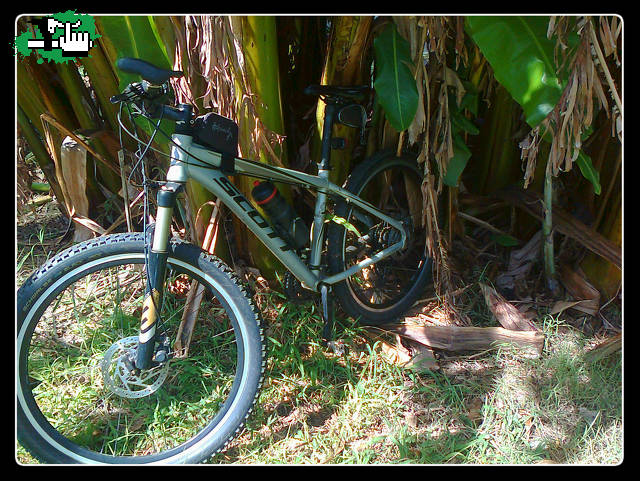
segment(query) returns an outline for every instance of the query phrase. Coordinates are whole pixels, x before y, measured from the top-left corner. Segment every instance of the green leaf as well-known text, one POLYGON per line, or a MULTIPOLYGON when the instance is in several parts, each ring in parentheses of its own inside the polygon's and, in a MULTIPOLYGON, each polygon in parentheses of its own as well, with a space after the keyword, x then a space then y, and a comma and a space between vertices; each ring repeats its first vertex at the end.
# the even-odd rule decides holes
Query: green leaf
POLYGON ((519 241, 515 238, 509 235, 503 234, 492 234, 492 240, 498 244, 507 247, 515 246, 519 245, 519 241))
POLYGON ((550 17, 545 16, 469 16, 466 19, 466 31, 473 39, 493 69, 495 77, 522 107, 528 124, 534 128, 544 119, 555 106, 560 98, 564 86, 562 81, 557 77, 554 62, 555 39, 548 39, 546 35, 550 17))
POLYGON ((30 187, 32 191, 41 192, 49 192, 50 190, 50 184, 45 182, 32 182, 30 187))
POLYGON ((396 130, 403 131, 409 127, 416 113, 419 99, 415 79, 410 67, 412 63, 409 44, 397 31, 395 24, 389 24, 374 40, 374 49, 377 73, 374 86, 379 102, 382 106, 389 121, 396 130))
POLYGON ((359 238, 361 235, 357 228, 350 223, 345 219, 339 216, 332 214, 326 214, 325 222, 334 222, 345 227, 348 230, 356 234, 359 238))
POLYGON ((463 138, 459 133, 455 133, 452 137, 454 155, 449 161, 445 175, 443 179, 444 184, 451 187, 457 187, 459 178, 467 163, 469 158, 471 157, 471 152, 464 142, 463 138))
MULTIPOLYGON (((116 15, 112 16, 98 16, 98 20, 104 35, 114 50, 117 58, 128 57, 138 58, 147 61, 160 68, 171 69, 172 65, 168 57, 167 50, 156 28, 154 18, 150 16, 127 16, 116 15)), ((129 83, 141 81, 140 75, 125 72, 116 69, 120 90, 124 89, 129 83)), ((160 128, 165 132, 172 132, 175 127, 175 122, 163 120, 160 128)), ((150 134, 152 126, 145 120, 138 118, 135 122, 150 134)))
POLYGON ((600 195, 601 191, 600 178, 599 173, 593 166, 591 158, 586 154, 582 151, 580 151, 576 161, 578 165, 583 176, 593 184, 595 194, 600 195))
POLYGON ((450 110, 453 127, 468 133, 472 135, 477 135, 480 131, 471 120, 467 119, 464 115, 455 109, 450 110))
POLYGON ((461 132, 467 133, 471 135, 477 135, 481 132, 476 125, 463 114, 463 110, 469 107, 473 108, 475 103, 476 109, 478 96, 476 89, 469 83, 472 89, 466 91, 458 106, 454 94, 450 92, 448 96, 452 133, 453 150, 454 154, 447 167, 447 171, 443 179, 444 184, 453 187, 457 187, 459 178, 467 164, 468 160, 471 156, 471 152, 464 142, 461 132))
MULTIPOLYGON (((141 59, 151 63, 158 67, 168 69, 172 68, 168 58, 165 46, 159 43, 159 38, 152 16, 115 16, 100 16, 99 19, 105 35, 113 46, 119 58, 124 57, 132 57, 141 59)), ((117 71, 121 89, 131 82, 140 81, 139 75, 117 71)))
POLYGON ((479 115, 478 114, 478 110, 479 96, 478 94, 467 91, 464 96, 461 102, 460 107, 461 110, 467 109, 469 111, 475 116, 479 115))

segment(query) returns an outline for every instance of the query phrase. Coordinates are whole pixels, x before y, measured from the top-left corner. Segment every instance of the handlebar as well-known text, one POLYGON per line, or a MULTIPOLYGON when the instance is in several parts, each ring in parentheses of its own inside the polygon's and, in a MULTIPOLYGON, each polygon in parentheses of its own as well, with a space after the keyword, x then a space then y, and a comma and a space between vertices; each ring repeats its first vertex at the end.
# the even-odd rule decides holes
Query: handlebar
POLYGON ((140 75, 143 79, 148 81, 153 84, 162 84, 166 82, 171 78, 178 78, 183 76, 183 72, 163 69, 143 60, 135 58, 124 57, 117 60, 116 65, 121 70, 128 73, 132 73, 140 75))
POLYGON ((183 72, 163 69, 141 59, 124 57, 117 60, 116 64, 119 69, 125 72, 138 74, 143 78, 143 82, 135 82, 128 85, 121 94, 110 97, 111 103, 132 102, 137 105, 144 114, 152 118, 165 118, 179 122, 185 122, 191 119, 192 111, 191 106, 181 104, 176 108, 166 104, 170 92, 169 79, 183 76, 183 72))
POLYGON ((177 108, 166 105, 162 105, 161 109, 163 118, 165 118, 176 121, 181 122, 190 121, 192 114, 192 110, 190 105, 179 104, 181 108, 177 108))

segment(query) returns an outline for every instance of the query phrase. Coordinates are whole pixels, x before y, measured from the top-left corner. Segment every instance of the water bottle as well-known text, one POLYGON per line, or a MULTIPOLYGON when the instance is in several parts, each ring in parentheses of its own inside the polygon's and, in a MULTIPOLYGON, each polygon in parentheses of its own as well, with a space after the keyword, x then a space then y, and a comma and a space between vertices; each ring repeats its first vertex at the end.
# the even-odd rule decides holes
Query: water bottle
POLYGON ((291 244, 294 248, 299 249, 305 246, 309 239, 309 231, 305 223, 296 213, 272 183, 267 181, 255 181, 251 194, 256 203, 262 208, 269 218, 278 234, 291 244))

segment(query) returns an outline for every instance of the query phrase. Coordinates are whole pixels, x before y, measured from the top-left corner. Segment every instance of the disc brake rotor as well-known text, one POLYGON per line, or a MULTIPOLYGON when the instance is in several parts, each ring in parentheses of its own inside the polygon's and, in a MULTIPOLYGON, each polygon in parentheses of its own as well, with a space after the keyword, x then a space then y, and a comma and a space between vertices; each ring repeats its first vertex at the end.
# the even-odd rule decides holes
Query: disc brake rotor
POLYGON ((138 344, 138 336, 134 336, 121 339, 115 343, 106 351, 103 359, 100 364, 104 382, 106 387, 115 394, 124 398, 139 398, 148 396, 158 390, 165 380, 168 374, 168 362, 143 371, 134 372, 131 368, 131 364, 128 360, 138 344))

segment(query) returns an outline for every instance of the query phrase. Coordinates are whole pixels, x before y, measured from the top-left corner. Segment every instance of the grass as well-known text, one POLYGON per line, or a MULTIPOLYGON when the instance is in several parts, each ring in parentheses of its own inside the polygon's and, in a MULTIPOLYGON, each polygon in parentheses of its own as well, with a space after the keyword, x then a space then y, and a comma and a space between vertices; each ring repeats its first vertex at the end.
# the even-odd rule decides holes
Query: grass
MULTIPOLYGON (((617 465, 623 461, 622 358, 620 351, 593 363, 584 358, 594 340, 558 316, 541 315, 536 322, 547 336, 543 355, 535 359, 506 348, 471 356, 441 357, 439 371, 417 371, 400 367, 385 356, 377 343, 372 343, 351 320, 341 318, 338 335, 348 348, 346 355, 336 355, 319 343, 322 323, 315 303, 293 304, 276 291, 262 290, 255 297, 268 324, 268 363, 264 387, 246 429, 225 450, 209 459, 209 464, 360 464, 536 464, 540 463, 617 465)), ((164 414, 187 423, 198 417, 198 403, 174 405, 164 414)), ((18 258, 22 272, 29 272, 47 256, 19 249, 18 258)), ((18 444, 15 458, 23 465, 37 462, 18 444)), ((475 314, 483 325, 487 323, 485 307, 478 305, 475 314)))
POLYGON ((588 363, 583 360, 589 340, 578 331, 553 319, 544 322, 547 346, 539 359, 524 358, 514 351, 502 350, 486 354, 479 358, 443 361, 441 372, 415 372, 403 369, 387 361, 376 346, 367 343, 360 329, 348 323, 340 337, 351 347, 348 356, 338 357, 319 347, 316 340, 321 324, 312 305, 298 306, 289 304, 272 292, 267 301, 277 313, 277 322, 271 326, 269 374, 258 405, 246 431, 227 450, 211 459, 211 463, 266 464, 530 464, 548 462, 567 464, 619 464, 623 459, 622 436, 622 366, 620 353, 600 362, 588 363))

